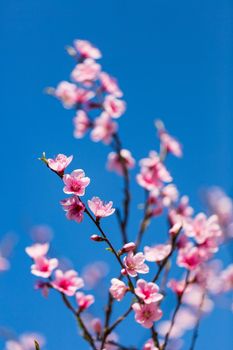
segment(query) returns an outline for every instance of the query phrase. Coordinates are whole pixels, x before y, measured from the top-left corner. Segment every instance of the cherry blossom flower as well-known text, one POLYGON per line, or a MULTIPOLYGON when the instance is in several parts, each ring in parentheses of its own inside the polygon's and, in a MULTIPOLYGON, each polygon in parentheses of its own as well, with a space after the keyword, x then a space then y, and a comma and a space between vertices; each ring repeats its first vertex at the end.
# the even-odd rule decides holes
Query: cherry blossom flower
POLYGON ((189 237, 194 237, 194 238, 198 244, 202 244, 203 243, 208 239, 214 237, 221 237, 222 233, 221 229, 218 222, 218 218, 217 215, 212 215, 208 219, 204 213, 199 213, 194 219, 189 221, 185 222, 184 228, 185 234, 189 237))
POLYGON ((101 261, 94 261, 93 263, 86 265, 82 273, 82 277, 84 280, 85 285, 85 289, 92 289, 104 279, 107 275, 109 271, 109 267, 108 266, 105 262, 101 261))
POLYGON ((128 290, 129 289, 124 282, 116 278, 112 278, 114 279, 111 279, 111 286, 109 290, 110 294, 111 292, 112 297, 118 301, 121 301, 128 290))
POLYGON ((65 108, 69 109, 74 107, 77 101, 77 88, 75 84, 70 83, 66 81, 61 81, 55 90, 55 96, 62 101, 63 104, 65 108))
POLYGON ((226 194, 221 188, 217 187, 212 187, 206 191, 205 195, 208 206, 210 209, 212 213, 217 215, 220 223, 222 226, 226 226, 232 223, 233 219, 233 203, 232 199, 228 196, 226 194))
POLYGON ((111 201, 107 203, 105 203, 98 197, 94 197, 90 200, 88 200, 88 205, 91 211, 93 212, 97 219, 98 219, 112 215, 115 211, 115 210, 116 209, 112 208, 113 202, 111 201))
POLYGON ((133 311, 134 309, 135 315, 135 320, 144 327, 146 328, 150 328, 152 327, 154 322, 159 320, 162 316, 162 312, 157 303, 144 304, 134 303, 132 306, 133 311))
POLYGON ((171 244, 160 244, 151 247, 147 246, 144 247, 144 252, 145 258, 147 261, 154 262, 158 262, 162 261, 170 254, 171 250, 172 249, 171 244))
POLYGON ((82 63, 77 64, 71 74, 71 78, 76 82, 83 83, 89 83, 96 80, 98 77, 99 72, 100 74, 101 67, 100 65, 96 63, 93 59, 89 58, 82 63))
POLYGON ((145 259, 145 256, 141 252, 134 255, 134 254, 131 250, 125 258, 124 256, 124 261, 125 269, 128 274, 133 277, 136 277, 138 273, 140 273, 145 274, 149 272, 149 267, 144 263, 145 259))
POLYGON ((37 333, 23 333, 17 340, 13 339, 7 340, 5 350, 34 350, 35 348, 35 341, 36 339, 39 343, 41 348, 45 345, 45 340, 43 336, 37 333))
POLYGON ((138 297, 142 299, 145 304, 148 304, 158 302, 162 300, 163 299, 163 295, 159 293, 159 287, 154 283, 153 282, 149 282, 149 283, 142 279, 139 279, 137 282, 137 287, 135 288, 135 292, 138 297))
POLYGON ((77 86, 76 93, 76 104, 79 105, 84 105, 91 99, 95 96, 95 93, 93 91, 85 89, 78 87, 77 86))
POLYGON ((91 133, 91 139, 95 142, 103 141, 105 144, 109 144, 111 142, 113 134, 116 132, 118 127, 116 123, 112 121, 111 117, 105 112, 104 112, 97 118, 96 118, 94 123, 94 127, 91 133))
POLYGON ((55 273, 55 278, 52 282, 51 284, 53 288, 69 296, 70 296, 74 295, 76 291, 84 286, 84 283, 82 278, 78 277, 78 273, 77 272, 73 270, 69 270, 65 272, 63 272, 60 270, 56 270, 55 273))
POLYGON ((179 296, 181 296, 183 293, 184 289, 188 288, 187 289, 187 291, 189 287, 190 286, 186 287, 186 283, 185 280, 182 280, 178 281, 174 279, 172 279, 168 282, 167 286, 174 292, 179 296))
POLYGON ((173 184, 169 184, 161 189, 161 193, 162 201, 164 207, 168 207, 172 205, 171 204, 175 203, 178 199, 179 193, 175 185, 173 184))
POLYGON ((34 286, 35 290, 41 290, 41 293, 43 297, 47 298, 49 294, 49 290, 50 288, 48 282, 45 282, 41 280, 40 280, 36 282, 34 286))
POLYGON ((76 115, 73 119, 74 127, 75 125, 74 136, 76 138, 82 138, 88 130, 89 129, 91 124, 89 119, 85 111, 81 110, 80 110, 78 111, 77 111, 76 115))
POLYGON ((224 292, 229 291, 233 289, 233 264, 231 264, 224 270, 223 270, 220 276, 222 283, 222 288, 224 292))
POLYGON ((197 311, 200 307, 201 303, 202 303, 201 311, 207 313, 213 310, 214 305, 211 299, 206 295, 205 294, 204 300, 202 302, 203 294, 205 291, 202 287, 197 284, 191 284, 189 290, 186 290, 182 298, 183 303, 184 303, 191 307, 195 310, 197 311))
POLYGON ((25 250, 28 255, 33 259, 35 259, 39 257, 44 256, 46 255, 49 249, 49 243, 42 243, 44 244, 38 243, 36 243, 31 246, 26 248, 25 250))
POLYGON ((183 248, 179 249, 177 259, 177 264, 178 266, 187 268, 188 270, 192 270, 196 268, 198 266, 204 261, 203 257, 201 257, 200 250, 195 246, 191 243, 189 243, 183 248))
POLYGON ((107 166, 108 170, 117 172, 119 175, 123 175, 124 173, 123 162, 127 169, 131 169, 134 168, 135 164, 135 160, 132 156, 131 152, 130 151, 126 149, 122 149, 120 152, 120 155, 115 152, 110 152, 108 156, 107 166))
POLYGON ((158 130, 158 134, 162 145, 166 152, 171 153, 176 156, 179 157, 183 156, 182 155, 182 148, 180 143, 167 132, 162 121, 158 120, 155 122, 155 126, 156 126, 158 130))
POLYGON ((178 222, 182 224, 188 220, 186 219, 190 219, 193 214, 193 209, 189 204, 189 200, 188 196, 182 196, 179 202, 177 207, 169 210, 169 220, 171 223, 171 225, 173 225, 178 222))
POLYGON ((121 254, 131 252, 129 251, 134 251, 136 248, 136 244, 134 242, 131 242, 124 244, 121 250, 121 254))
POLYGON ((31 272, 33 275, 41 277, 46 278, 50 277, 54 269, 57 268, 58 264, 58 260, 54 258, 55 259, 47 259, 46 257, 42 256, 41 257, 37 257, 34 261, 34 263, 31 267, 31 272))
POLYGON ((140 161, 141 170, 139 174, 137 176, 137 180, 138 184, 149 191, 153 190, 154 189, 162 187, 164 181, 165 182, 171 182, 172 178, 167 170, 161 161, 157 153, 153 151, 151 151, 148 158, 145 158, 140 161))
POLYGON ((89 41, 83 40, 75 40, 74 42, 74 46, 77 51, 83 58, 87 58, 98 59, 102 57, 100 50, 92 45, 89 41))
POLYGON ((48 160, 47 158, 47 163, 49 168, 54 171, 60 175, 62 175, 64 174, 64 170, 66 169, 73 159, 73 157, 72 155, 68 157, 63 154, 59 154, 53 159, 49 158, 48 160))
POLYGON ((94 318, 91 322, 91 326, 94 332, 98 334, 100 334, 102 331, 102 324, 100 319, 98 318, 94 318))
POLYGON ((75 295, 76 301, 79 307, 79 310, 82 311, 83 311, 88 308, 93 304, 95 300, 94 296, 90 294, 86 295, 85 294, 81 292, 77 292, 75 295))
POLYGON ((69 220, 73 220, 79 223, 83 220, 83 215, 85 210, 85 206, 76 196, 72 196, 61 201, 60 202, 64 210, 65 212, 66 210, 66 216, 69 220))
POLYGON ((100 82, 101 82, 101 86, 103 90, 104 91, 117 97, 122 97, 123 95, 122 91, 121 91, 115 78, 112 77, 105 72, 101 72, 99 76, 100 82))
POLYGON ((81 169, 76 169, 78 170, 74 170, 71 174, 67 174, 63 176, 63 181, 65 185, 64 190, 63 188, 64 193, 69 194, 74 194, 78 196, 83 196, 85 193, 85 188, 89 185, 90 181, 90 179, 89 177, 85 177, 85 174, 83 170, 81 169))
POLYGON ((113 118, 118 118, 122 116, 122 114, 124 114, 126 107, 126 106, 125 102, 119 99, 112 95, 107 95, 109 96, 106 96, 104 101, 103 106, 106 112, 113 118))
POLYGON ((144 345, 142 350, 159 350, 155 345, 153 340, 152 338, 148 340, 147 341, 144 345))
POLYGON ((10 268, 10 264, 8 260, 4 257, 0 255, 0 272, 2 272, 8 270, 10 268))

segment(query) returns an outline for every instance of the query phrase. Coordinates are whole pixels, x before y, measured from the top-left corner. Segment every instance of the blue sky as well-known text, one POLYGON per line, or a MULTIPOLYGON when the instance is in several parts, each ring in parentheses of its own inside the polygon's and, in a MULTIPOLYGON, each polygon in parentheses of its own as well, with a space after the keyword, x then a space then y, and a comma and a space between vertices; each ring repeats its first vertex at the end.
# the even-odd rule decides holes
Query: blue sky
MULTIPOLYGON (((11 271, 0 277, 0 323, 13 328, 18 333, 28 330, 36 330, 44 333, 48 340, 48 350, 87 348, 77 336, 74 321, 62 304, 58 297, 53 294, 46 300, 33 290, 33 278, 29 272, 29 262, 23 248, 30 243, 28 232, 31 225, 46 223, 56 232, 53 242, 54 252, 60 256, 69 256, 78 270, 89 261, 89 251, 95 260, 113 261, 88 241, 94 227, 86 222, 79 226, 67 221, 58 203, 63 197, 61 183, 37 161, 43 150, 50 156, 61 152, 75 155, 74 168, 83 168, 92 180, 87 196, 95 195, 116 201, 121 198, 121 183, 117 177, 102 172, 108 150, 102 144, 93 144, 87 138, 78 142, 72 136, 72 122, 73 112, 64 110, 57 101, 43 93, 45 86, 55 86, 60 80, 67 79, 73 66, 73 60, 65 54, 64 47, 76 38, 88 39, 100 48, 104 56, 101 62, 106 70, 118 78, 128 105, 127 113, 120 122, 120 131, 125 147, 132 149, 137 160, 146 155, 157 143, 153 126, 153 119, 160 118, 164 120, 169 130, 181 140, 184 146, 184 156, 182 160, 170 159, 168 165, 181 192, 190 195, 191 201, 196 210, 201 210, 199 189, 211 185, 221 185, 231 196, 233 191, 232 176, 233 165, 231 153, 233 148, 232 133, 233 126, 232 81, 232 4, 229 0, 183 1, 161 0, 133 1, 123 0, 84 1, 78 0, 56 1, 2 0, 0 5, 1 71, 1 164, 2 202, 1 235, 14 230, 21 239, 13 254, 11 271)), ((227 310, 217 310, 203 322, 197 349, 230 349, 232 317, 227 310)), ((133 185, 135 192, 130 225, 132 238, 138 223, 137 201, 142 201, 143 193, 137 186, 133 185)), ((145 339, 145 335, 136 324, 131 330, 140 346, 145 339)), ((105 224, 106 229, 110 226, 116 242, 115 221, 111 218, 105 224)), ((129 335, 123 326, 121 340, 129 335)), ((96 314, 102 311, 98 304, 93 310, 96 314)), ((229 259, 225 251, 223 256, 226 263, 229 259)))

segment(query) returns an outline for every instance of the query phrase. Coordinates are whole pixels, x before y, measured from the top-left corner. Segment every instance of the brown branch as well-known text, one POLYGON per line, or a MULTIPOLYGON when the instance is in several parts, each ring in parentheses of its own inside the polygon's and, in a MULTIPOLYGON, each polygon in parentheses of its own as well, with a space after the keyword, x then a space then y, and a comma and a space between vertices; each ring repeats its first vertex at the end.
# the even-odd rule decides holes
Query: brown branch
POLYGON ((182 292, 177 298, 177 303, 174 311, 172 317, 169 329, 165 336, 164 342, 162 346, 161 350, 165 350, 166 347, 171 333, 174 325, 175 323, 176 316, 182 304, 182 299, 185 292, 190 282, 189 283, 189 279, 190 271, 187 271, 186 279, 185 280, 185 284, 184 288, 182 292))
POLYGON ((190 350, 194 350, 198 336, 198 335, 200 324, 202 313, 202 307, 204 303, 205 297, 205 292, 203 292, 200 304, 198 309, 197 320, 193 333, 190 348, 190 350))

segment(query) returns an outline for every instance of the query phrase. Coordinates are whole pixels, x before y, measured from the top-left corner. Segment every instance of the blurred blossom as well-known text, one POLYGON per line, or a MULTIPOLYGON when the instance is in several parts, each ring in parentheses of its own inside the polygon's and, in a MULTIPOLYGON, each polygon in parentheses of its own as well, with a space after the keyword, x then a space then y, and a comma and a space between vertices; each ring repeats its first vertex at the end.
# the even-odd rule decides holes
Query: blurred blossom
POLYGON ((42 335, 35 333, 24 333, 16 340, 7 340, 5 346, 5 350, 35 350, 35 339, 39 344, 41 349, 44 347, 45 343, 45 339, 42 335))
POLYGON ((31 227, 30 231, 30 235, 33 241, 40 243, 50 242, 52 240, 53 236, 53 229, 49 226, 45 224, 40 224, 42 225, 36 225, 31 227))
POLYGON ((109 269, 108 265, 104 262, 100 261, 95 261, 97 262, 94 262, 85 266, 82 273, 82 277, 84 280, 86 289, 91 289, 95 287, 102 279, 106 277, 109 271, 109 269))

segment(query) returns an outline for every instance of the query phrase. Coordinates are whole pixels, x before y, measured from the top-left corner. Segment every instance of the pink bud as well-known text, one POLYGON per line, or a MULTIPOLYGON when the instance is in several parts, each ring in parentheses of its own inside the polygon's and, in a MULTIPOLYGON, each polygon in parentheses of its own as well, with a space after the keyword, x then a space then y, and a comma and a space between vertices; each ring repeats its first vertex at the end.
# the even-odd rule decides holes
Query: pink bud
POLYGON ((126 276, 127 274, 127 273, 126 269, 122 269, 121 272, 122 275, 126 276))
POLYGON ((99 236, 95 234, 94 234, 90 237, 91 239, 92 240, 97 242, 101 242, 106 240, 100 236, 99 236))
POLYGON ((136 247, 136 244, 133 242, 128 242, 130 243, 126 243, 123 247, 122 246, 121 253, 128 253, 126 252, 134 251, 136 247))
POLYGON ((102 330, 102 326, 101 321, 99 318, 96 318, 91 321, 91 325, 95 333, 96 332, 98 334, 100 334, 102 330))
POLYGON ((178 222, 174 224, 169 231, 169 233, 173 236, 177 235, 180 231, 182 227, 182 224, 179 222, 178 222))

